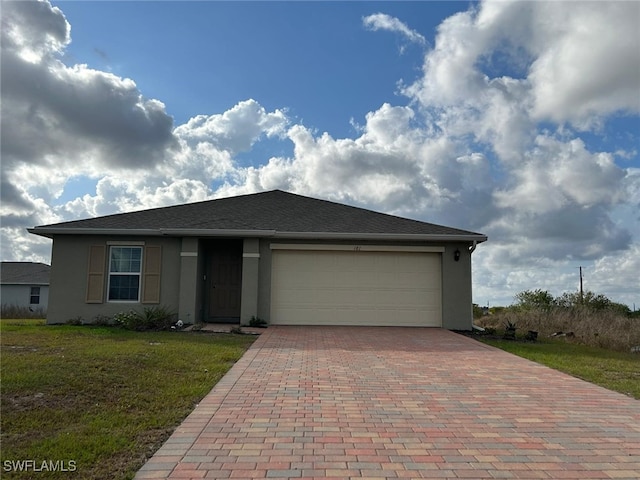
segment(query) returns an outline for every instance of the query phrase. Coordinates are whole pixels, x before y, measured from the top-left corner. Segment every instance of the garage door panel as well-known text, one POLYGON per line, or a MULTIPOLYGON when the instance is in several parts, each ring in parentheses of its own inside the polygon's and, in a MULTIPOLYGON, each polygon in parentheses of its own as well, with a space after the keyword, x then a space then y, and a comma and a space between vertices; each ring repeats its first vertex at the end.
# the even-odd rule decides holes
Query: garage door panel
POLYGON ((440 255, 430 253, 276 250, 272 256, 272 281, 271 322, 275 324, 380 325, 441 326, 441 292, 440 255))

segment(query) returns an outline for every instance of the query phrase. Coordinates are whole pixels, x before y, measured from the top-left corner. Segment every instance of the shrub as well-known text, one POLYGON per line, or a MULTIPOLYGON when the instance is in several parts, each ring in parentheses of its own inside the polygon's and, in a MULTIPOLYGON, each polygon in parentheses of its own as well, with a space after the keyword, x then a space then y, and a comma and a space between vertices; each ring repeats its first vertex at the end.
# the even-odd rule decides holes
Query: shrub
POLYGON ((516 324, 508 320, 504 323, 504 331, 503 338, 506 339, 511 340, 515 340, 516 338, 516 332, 517 328, 516 324))
POLYGON ((267 326, 267 322, 264 320, 254 316, 252 316, 252 317, 249 324, 250 327, 254 327, 263 328, 267 326))
POLYGON ((114 315, 114 321, 116 325, 120 326, 125 329, 130 330, 136 330, 135 326, 140 323, 139 314, 133 310, 124 312, 120 312, 114 315))
POLYGON ((99 326, 108 326, 112 324, 114 320, 110 317, 105 315, 100 314, 95 316, 93 320, 93 324, 99 326))
POLYGON ((175 321, 176 314, 166 307, 162 306, 156 307, 148 307, 144 308, 143 312, 138 312, 134 310, 119 313, 114 316, 114 320, 116 324, 128 330, 142 331, 149 330, 168 330, 175 321))
POLYGON ((485 315, 485 309, 474 303, 473 306, 473 318, 475 319, 480 318, 485 315))

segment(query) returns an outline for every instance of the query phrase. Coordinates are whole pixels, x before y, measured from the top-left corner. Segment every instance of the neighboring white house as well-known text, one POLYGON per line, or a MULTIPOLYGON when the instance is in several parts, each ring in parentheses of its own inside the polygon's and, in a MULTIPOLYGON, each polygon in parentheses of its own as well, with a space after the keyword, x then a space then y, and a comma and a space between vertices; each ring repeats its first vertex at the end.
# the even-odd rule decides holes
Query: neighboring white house
POLYGON ((22 262, 1 262, 0 267, 0 297, 3 309, 7 307, 29 308, 33 311, 41 310, 46 313, 48 304, 49 288, 50 266, 42 263, 22 262))

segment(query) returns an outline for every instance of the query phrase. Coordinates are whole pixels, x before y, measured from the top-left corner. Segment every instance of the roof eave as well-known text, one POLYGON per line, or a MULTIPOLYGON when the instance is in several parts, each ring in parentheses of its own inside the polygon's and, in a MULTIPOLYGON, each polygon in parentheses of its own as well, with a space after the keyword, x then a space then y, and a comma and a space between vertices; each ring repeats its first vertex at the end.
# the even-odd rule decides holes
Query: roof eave
POLYGON ((222 237, 269 237, 275 234, 275 230, 233 229, 129 229, 94 228, 35 227, 26 230, 30 233, 50 238, 56 235, 92 235, 115 236, 168 236, 177 237, 192 236, 205 237, 209 236, 222 237))
POLYGON ((341 240, 398 241, 472 242, 481 243, 487 240, 487 236, 473 233, 449 234, 415 234, 393 233, 357 233, 335 232, 292 232, 272 230, 244 229, 110 229, 80 228, 40 227, 28 228, 29 233, 51 238, 55 235, 76 235, 133 236, 210 237, 242 237, 265 238, 312 239, 341 240))
POLYGON ((121 236, 125 235, 134 236, 157 236, 161 235, 160 231, 156 229, 113 229, 81 228, 45 227, 36 227, 27 229, 28 232, 37 235, 49 238, 53 238, 54 235, 114 235, 121 236))
POLYGON ((350 233, 328 232, 281 232, 277 231, 273 237, 278 238, 303 239, 366 240, 393 241, 432 241, 441 242, 445 241, 450 242, 456 241, 465 242, 475 242, 480 243, 487 240, 487 236, 479 234, 413 234, 391 233, 350 233))

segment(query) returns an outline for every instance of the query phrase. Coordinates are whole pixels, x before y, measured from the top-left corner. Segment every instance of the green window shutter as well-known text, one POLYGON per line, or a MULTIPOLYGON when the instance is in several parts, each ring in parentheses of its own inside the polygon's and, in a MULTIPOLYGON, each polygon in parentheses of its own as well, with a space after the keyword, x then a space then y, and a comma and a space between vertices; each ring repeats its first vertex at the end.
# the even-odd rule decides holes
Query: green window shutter
POLYGON ((92 245, 90 249, 88 265, 88 272, 86 298, 86 303, 103 303, 104 295, 105 260, 106 256, 106 245, 92 245))
POLYGON ((144 254, 144 261, 142 289, 142 304, 156 304, 160 303, 160 287, 161 265, 161 246, 146 246, 144 254))

